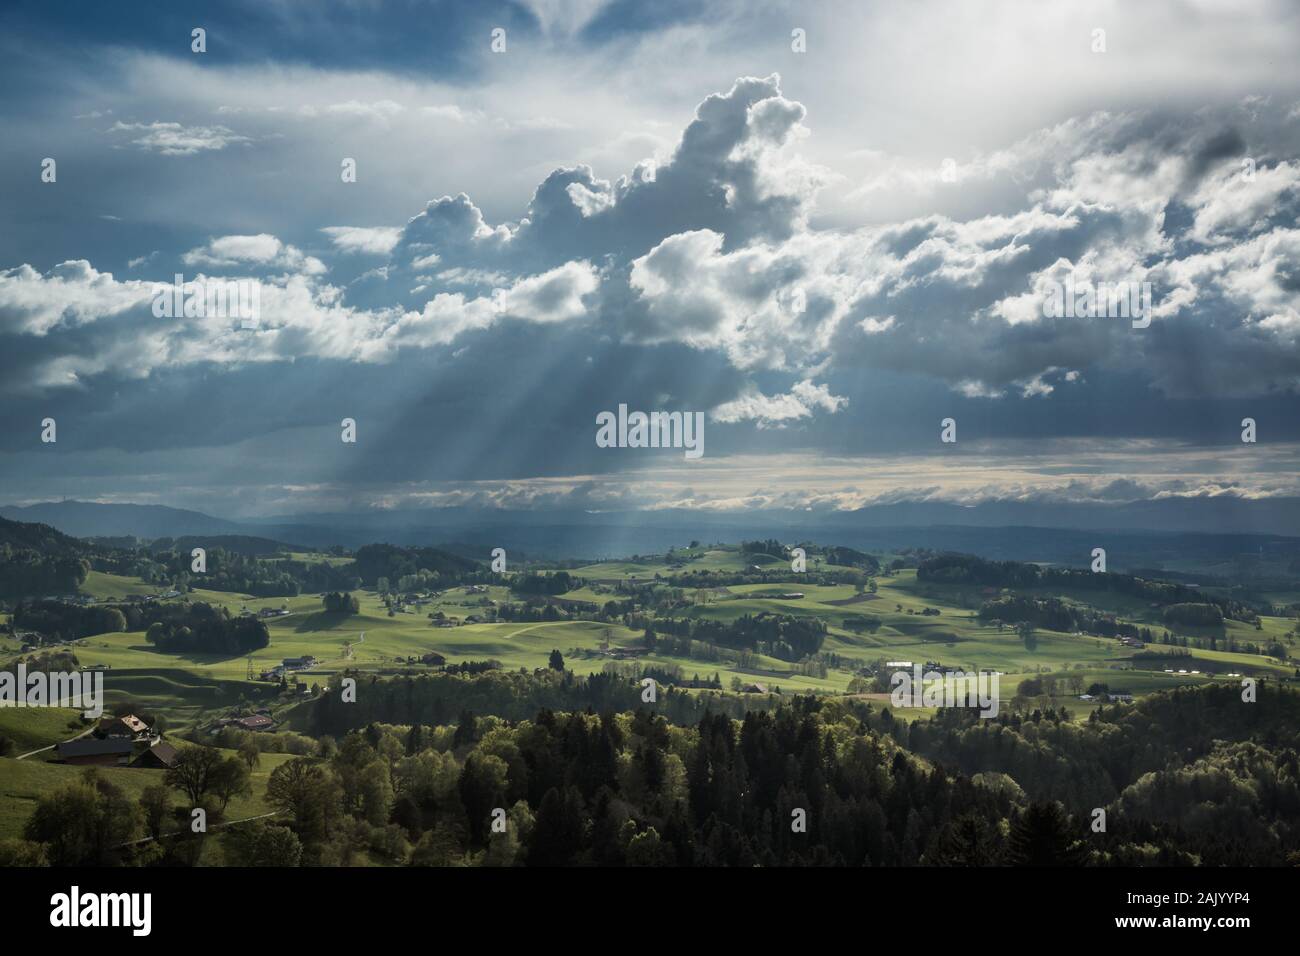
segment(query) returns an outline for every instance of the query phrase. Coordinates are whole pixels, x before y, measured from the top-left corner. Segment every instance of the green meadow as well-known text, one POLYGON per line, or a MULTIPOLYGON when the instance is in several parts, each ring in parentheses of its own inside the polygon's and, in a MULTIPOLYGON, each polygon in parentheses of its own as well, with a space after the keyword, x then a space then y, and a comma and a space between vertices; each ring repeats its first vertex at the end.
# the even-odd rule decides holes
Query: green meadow
MULTIPOLYGON (((49 762, 34 758, 0 761, 0 839, 21 838, 24 826, 40 798, 80 780, 86 768, 49 762)), ((267 781, 274 768, 295 757, 288 754, 263 753, 251 774, 251 794, 233 798, 226 809, 223 821, 239 821, 273 811, 265 801, 267 781)), ((148 786, 163 783, 165 771, 158 769, 120 767, 96 768, 103 778, 119 788, 134 802, 148 786)), ((217 840, 208 840, 201 861, 205 865, 221 865, 221 851, 217 840)), ((178 807, 185 799, 177 792, 173 800, 178 807)), ((184 742, 172 740, 181 747, 184 742)))
MULTIPOLYGON (((1104 683, 1111 692, 1138 695, 1225 679, 1229 673, 1283 679, 1294 675, 1294 664, 1254 654, 1150 644, 1140 652, 1113 639, 1039 629, 1031 651, 1013 627, 982 624, 977 610, 991 595, 987 588, 921 583, 912 569, 877 577, 875 594, 849 585, 804 584, 793 571, 781 581, 659 591, 678 603, 671 615, 724 622, 766 613, 818 618, 829 628, 818 662, 801 666, 769 656, 696 646, 700 658, 668 654, 663 646, 644 654, 642 632, 614 623, 586 620, 489 623, 475 620, 490 605, 519 599, 501 585, 474 594, 459 586, 434 594, 424 603, 390 611, 375 591, 358 591, 359 613, 345 616, 324 612, 319 594, 271 598, 197 589, 187 599, 226 607, 231 613, 284 612, 266 619, 271 644, 249 656, 161 653, 140 632, 99 634, 70 645, 82 665, 104 667, 106 707, 130 706, 160 717, 172 742, 230 712, 269 705, 281 729, 305 729, 307 703, 280 695, 277 684, 249 679, 290 657, 314 656, 318 664, 295 679, 322 686, 344 668, 379 674, 432 669, 420 659, 435 652, 451 663, 496 659, 507 669, 543 669, 556 649, 575 674, 595 674, 619 660, 680 668, 686 678, 718 676, 724 689, 757 683, 784 693, 847 694, 858 669, 886 661, 934 662, 963 669, 1001 671, 1001 699, 1008 701, 1027 679, 1049 676, 1059 679, 1054 705, 1083 718, 1098 705, 1066 692, 1059 680, 1075 688, 1104 683), (859 633, 845 627, 848 618, 878 617, 877 629, 859 633)), ((713 547, 642 560, 600 562, 569 572, 582 583, 557 599, 571 609, 595 611, 608 601, 625 598, 618 587, 667 587, 659 578, 686 571, 746 572, 754 567, 775 570, 785 562, 713 547)), ((44 751, 22 760, 0 759, 0 838, 18 836, 38 797, 79 778, 82 768, 51 763, 52 754, 44 751)), ((13 741, 13 754, 28 753, 78 735, 87 726, 76 710, 0 708, 0 734, 13 741)), ((1131 623, 1164 631, 1160 609, 1123 595, 1085 591, 1063 593, 1040 590, 1033 595, 1102 608, 1131 623)), ((1294 618, 1262 617, 1259 628, 1235 620, 1194 635, 1245 644, 1294 646, 1294 618)), ((82 590, 100 600, 157 594, 158 588, 135 578, 91 571, 82 590)), ((233 801, 225 817, 235 821, 267 812, 264 797, 267 776, 289 755, 267 753, 252 777, 253 794, 233 801)), ((164 776, 160 769, 110 768, 99 771, 133 797, 164 776)), ((204 865, 221 863, 220 841, 209 840, 203 850, 204 865)), ((898 718, 907 722, 934 713, 929 708, 900 709, 898 718)), ((297 560, 339 561, 338 557, 304 552, 297 560)), ((857 695, 889 707, 888 694, 857 695)), ((7 654, 19 651, 12 638, 0 644, 7 654)))
POLYGON ((78 735, 86 728, 79 711, 69 708, 26 708, 0 707, 0 735, 13 740, 15 756, 43 748, 78 735))
MULTIPOLYGON (((857 668, 883 660, 934 661, 948 666, 1002 671, 1004 695, 1031 676, 1077 677, 1136 694, 1213 679, 1207 672, 1283 677, 1293 674, 1292 666, 1259 655, 1149 645, 1144 658, 1112 639, 1037 629, 1035 649, 1029 651, 1013 628, 983 625, 975 614, 990 593, 977 587, 920 583, 913 570, 877 577, 877 593, 858 593, 852 585, 805 585, 794 572, 781 582, 683 590, 689 604, 674 615, 726 621, 767 612, 820 618, 829 628, 822 655, 839 657, 839 666, 822 671, 758 654, 739 655, 724 650, 710 659, 675 656, 659 651, 635 657, 641 664, 680 666, 686 677, 718 675, 723 685, 759 683, 787 692, 845 693, 857 668), (845 619, 865 614, 881 619, 876 631, 857 633, 845 628, 845 619)), ((460 586, 435 595, 428 603, 390 613, 376 592, 359 591, 360 613, 346 617, 325 613, 318 594, 270 599, 198 589, 188 599, 224 606, 232 613, 270 609, 288 612, 266 620, 272 643, 249 657, 162 653, 147 643, 142 632, 103 634, 83 639, 71 647, 83 666, 104 666, 108 704, 133 703, 164 715, 173 730, 194 726, 238 705, 270 701, 275 685, 250 679, 289 657, 315 656, 318 665, 297 677, 308 685, 325 683, 342 668, 376 672, 423 669, 422 656, 437 652, 450 663, 496 659, 509 669, 546 667, 552 649, 559 649, 574 673, 601 672, 621 649, 638 649, 642 635, 617 624, 579 620, 533 623, 465 623, 488 603, 512 600, 507 588, 493 585, 485 594, 469 594, 460 586), (456 626, 433 626, 432 614, 441 614, 456 626)), ((770 570, 786 562, 729 548, 704 548, 644 559, 600 562, 569 572, 585 582, 559 599, 598 607, 618 597, 617 584, 655 585, 655 576, 692 571, 740 572, 758 565, 770 570)), ((1080 604, 1101 601, 1123 620, 1161 630, 1160 611, 1122 594, 1040 592, 1080 604)), ((1293 619, 1264 617, 1259 628, 1230 620, 1217 636, 1262 645, 1278 640, 1290 646, 1293 619)), ((136 578, 91 571, 83 590, 101 600, 158 591, 136 578)), ((27 717, 15 717, 9 736, 22 741, 46 741, 56 720, 26 726, 27 717)), ((340 561, 336 556, 303 552, 292 557, 299 560, 340 561)), ((811 557, 809 568, 828 568, 811 557)))

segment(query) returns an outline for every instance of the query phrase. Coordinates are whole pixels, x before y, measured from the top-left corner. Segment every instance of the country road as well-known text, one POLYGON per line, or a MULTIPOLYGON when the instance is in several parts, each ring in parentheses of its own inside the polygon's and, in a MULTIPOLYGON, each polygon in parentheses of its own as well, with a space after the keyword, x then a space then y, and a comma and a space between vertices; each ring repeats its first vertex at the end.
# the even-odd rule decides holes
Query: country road
MULTIPOLYGON (((13 759, 21 760, 33 755, 49 751, 54 749, 60 744, 56 743, 48 746, 19 755, 13 759)), ((96 727, 92 726, 74 737, 58 743, 68 743, 83 738, 92 733, 96 727)))

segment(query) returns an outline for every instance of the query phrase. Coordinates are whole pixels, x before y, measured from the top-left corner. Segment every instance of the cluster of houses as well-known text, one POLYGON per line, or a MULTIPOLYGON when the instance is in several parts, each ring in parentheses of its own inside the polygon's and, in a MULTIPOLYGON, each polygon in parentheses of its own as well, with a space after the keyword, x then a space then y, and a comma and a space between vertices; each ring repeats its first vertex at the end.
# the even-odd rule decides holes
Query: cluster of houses
POLYGON ((432 597, 416 596, 399 596, 393 600, 391 607, 395 612, 412 613, 407 609, 410 607, 421 607, 432 603, 432 597))
POLYGON ((277 608, 263 607, 254 612, 246 609, 240 613, 243 616, 254 616, 262 620, 287 616, 291 613, 287 608, 277 608))
POLYGON ((262 672, 258 678, 263 681, 278 682, 286 678, 287 674, 308 670, 316 666, 318 662, 314 656, 310 655, 284 659, 282 663, 262 672))
POLYGON ((21 652, 24 653, 35 651, 41 646, 44 640, 44 636, 36 632, 18 632, 13 635, 21 643, 21 652))
POLYGON ((239 717, 221 718, 214 722, 208 729, 209 734, 215 734, 227 727, 231 727, 252 732, 261 732, 273 730, 277 723, 270 715, 269 710, 263 708, 250 715, 239 717))
MULTIPOLYGON (((181 597, 184 593, 174 588, 152 594, 129 593, 119 597, 105 598, 102 603, 125 604, 141 604, 181 597)), ((79 601, 70 603, 79 603, 83 605, 88 605, 96 603, 95 597, 81 595, 79 601)))
POLYGON ((156 734, 144 720, 133 714, 102 718, 93 731, 88 735, 58 744, 55 749, 59 761, 70 765, 127 766, 165 769, 175 765, 177 749, 156 734))

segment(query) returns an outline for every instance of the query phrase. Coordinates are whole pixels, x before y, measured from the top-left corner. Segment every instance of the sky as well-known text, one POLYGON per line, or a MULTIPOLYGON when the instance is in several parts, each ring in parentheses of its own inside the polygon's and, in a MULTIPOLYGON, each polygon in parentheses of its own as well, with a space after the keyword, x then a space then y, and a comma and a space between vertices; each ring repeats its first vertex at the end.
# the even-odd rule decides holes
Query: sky
POLYGON ((18 504, 60 498, 164 504, 233 517, 397 507, 843 509, 903 500, 1131 501, 1172 496, 1294 496, 1300 493, 1300 5, 1283 1, 805 3, 565 0, 499 3, 256 1, 207 5, 8 2, 0 15, 0 502, 18 504), (618 408, 704 414, 704 456, 690 461, 679 448, 599 447, 595 417, 618 408), (236 315, 157 315, 159 284, 183 281, 256 283, 260 311, 252 329, 236 315), (1147 289, 1146 318, 1051 313, 1056 289, 1147 289), (355 421, 356 442, 341 441, 343 419, 355 421))

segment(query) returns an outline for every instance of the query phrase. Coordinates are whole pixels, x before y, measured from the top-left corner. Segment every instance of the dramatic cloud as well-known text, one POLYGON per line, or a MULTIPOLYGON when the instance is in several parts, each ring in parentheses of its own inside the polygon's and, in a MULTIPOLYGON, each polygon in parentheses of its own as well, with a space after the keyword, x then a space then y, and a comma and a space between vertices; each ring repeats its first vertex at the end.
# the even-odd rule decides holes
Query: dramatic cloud
POLYGON ((718 5, 708 18, 672 7, 642 16, 598 1, 512 5, 509 56, 487 53, 482 18, 465 13, 474 51, 454 58, 398 45, 317 55, 328 37, 312 18, 298 20, 301 61, 262 52, 200 63, 146 46, 107 51, 77 66, 66 88, 22 91, 40 99, 29 115, 7 109, 5 159, 59 156, 59 178, 0 198, 22 239, 0 238, 0 373, 12 448, 51 409, 90 426, 61 455, 93 447, 277 449, 291 432, 304 462, 294 488, 336 488, 364 479, 400 501, 402 482, 501 481, 482 501, 603 501, 602 474, 645 464, 635 456, 597 456, 589 431, 594 411, 618 406, 706 411, 711 456, 747 463, 735 482, 708 465, 617 493, 649 507, 847 507, 897 494, 1071 496, 1274 495, 1242 462, 1186 478, 1076 475, 1044 492, 1048 477, 1000 471, 990 453, 984 480, 923 482, 929 462, 905 469, 907 489, 835 477, 802 491, 756 462, 801 454, 858 462, 861 455, 933 453, 940 419, 958 417, 962 441, 1159 440, 1152 455, 1235 441, 1242 417, 1256 417, 1271 442, 1300 437, 1300 125, 1300 74, 1282 42, 1297 14, 1280 3, 1264 13, 1198 0, 1194 18, 1115 8, 1105 62, 1088 52, 1090 8, 1019 3, 939 15, 936 4, 891 3, 808 11, 809 55, 789 52, 789 10, 718 5), (253 329, 228 316, 155 317, 152 297, 179 272, 189 281, 258 282, 262 315, 253 329), (1150 315, 1089 317, 1047 309, 1067 289, 1150 289, 1150 315), (341 416, 364 418, 369 464, 333 457, 317 444, 341 416), (927 37, 926 63, 910 62, 906 37, 927 37), (1159 46, 1128 56, 1134 36, 1161 36, 1159 46), (356 182, 339 179, 343 159, 356 161, 356 182), (185 425, 159 425, 158 409, 171 409, 185 425))
MULTIPOLYGON (((680 343, 698 351, 719 351, 737 370, 782 370, 803 387, 810 369, 878 367, 936 378, 963 395, 1046 397, 1090 367, 1151 368, 1155 386, 1174 396, 1206 391, 1229 394, 1293 387, 1300 373, 1286 358, 1300 327, 1292 208, 1299 180, 1295 163, 1266 159, 1242 168, 1243 140, 1211 112, 1178 119, 1097 115, 1064 123, 983 160, 979 176, 1015 170, 1032 179, 1024 210, 963 221, 937 216, 850 231, 809 227, 819 174, 788 150, 806 114, 773 77, 740 79, 728 92, 705 98, 671 156, 659 167, 645 162, 613 184, 583 166, 558 169, 538 186, 523 218, 493 225, 465 193, 432 201, 403 227, 320 227, 338 252, 390 256, 380 279, 390 290, 390 305, 357 309, 333 286, 316 284, 326 264, 270 234, 218 236, 180 256, 186 267, 274 270, 296 277, 303 314, 272 308, 268 333, 235 350, 240 360, 278 358, 285 338, 310 355, 390 362, 401 348, 446 346, 505 317, 546 324, 599 316, 604 331, 632 344, 680 343), (1153 289, 1148 329, 1114 317, 1049 317, 1043 308, 1055 287, 1127 284, 1153 289), (348 322, 346 347, 335 320, 348 322), (1216 347, 1188 349, 1197 338, 1216 347)), ((121 284, 83 263, 40 275, 27 266, 5 272, 4 302, 22 330, 43 335, 64 319, 81 325, 140 301, 139 285, 121 284)), ((752 386, 726 404, 720 421, 769 423, 837 409, 835 403, 799 401, 797 390, 769 399, 752 386)), ((187 342, 144 350, 172 364, 204 351, 189 348, 194 329, 177 329, 187 342)))

